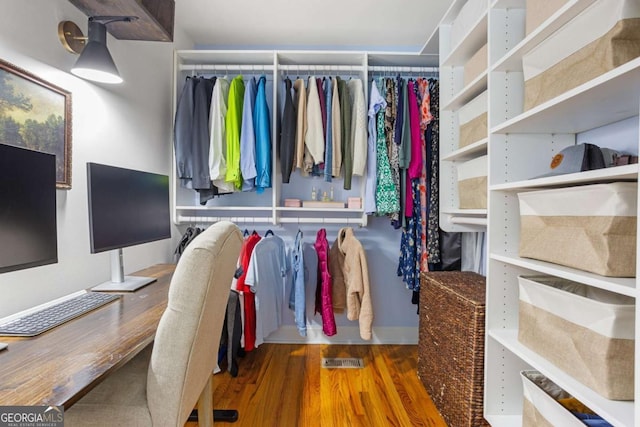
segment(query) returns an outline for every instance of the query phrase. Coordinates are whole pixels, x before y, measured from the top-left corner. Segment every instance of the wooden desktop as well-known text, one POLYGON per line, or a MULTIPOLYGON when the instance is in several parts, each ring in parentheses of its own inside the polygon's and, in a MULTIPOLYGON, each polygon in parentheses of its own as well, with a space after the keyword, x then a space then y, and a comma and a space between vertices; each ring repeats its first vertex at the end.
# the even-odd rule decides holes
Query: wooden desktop
POLYGON ((0 406, 13 405, 38 405, 63 406, 68 408, 109 375, 131 359, 153 341, 159 320, 166 307, 170 279, 175 268, 174 264, 161 264, 139 271, 133 275, 156 277, 157 281, 135 292, 123 293, 121 298, 69 322, 33 338, 0 337, 1 341, 9 343, 8 349, 0 352, 0 406))

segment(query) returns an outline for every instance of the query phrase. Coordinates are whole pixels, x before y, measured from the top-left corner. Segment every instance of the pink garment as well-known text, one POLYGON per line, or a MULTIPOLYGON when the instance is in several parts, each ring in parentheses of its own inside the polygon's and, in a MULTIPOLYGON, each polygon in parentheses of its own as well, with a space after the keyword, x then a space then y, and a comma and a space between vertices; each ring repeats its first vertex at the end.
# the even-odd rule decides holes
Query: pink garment
POLYGON ((326 236, 326 230, 322 228, 318 231, 316 241, 314 245, 318 258, 318 278, 316 294, 316 300, 315 307, 316 311, 321 313, 324 334, 331 337, 337 333, 337 329, 334 316, 332 300, 332 279, 329 270, 329 245, 326 236))
MULTIPOLYGON (((420 116, 417 98, 414 89, 414 82, 409 79, 408 86, 408 97, 409 115, 411 134, 411 160, 407 172, 407 192, 411 187, 411 180, 421 177, 422 167, 422 141, 420 127, 420 116)), ((408 216, 411 216, 413 211, 413 199, 410 194, 407 194, 405 205, 405 211, 408 216)))

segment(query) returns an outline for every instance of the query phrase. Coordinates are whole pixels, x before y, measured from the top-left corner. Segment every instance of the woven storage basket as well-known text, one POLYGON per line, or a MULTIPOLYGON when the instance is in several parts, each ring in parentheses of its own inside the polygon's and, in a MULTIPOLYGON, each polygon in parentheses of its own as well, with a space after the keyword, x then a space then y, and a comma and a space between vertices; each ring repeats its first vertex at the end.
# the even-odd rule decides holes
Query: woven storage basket
POLYGON ((483 376, 485 313, 485 277, 471 272, 431 272, 422 274, 420 296, 420 314, 418 356, 418 375, 436 406, 450 427, 477 427, 490 425, 483 419, 483 376))

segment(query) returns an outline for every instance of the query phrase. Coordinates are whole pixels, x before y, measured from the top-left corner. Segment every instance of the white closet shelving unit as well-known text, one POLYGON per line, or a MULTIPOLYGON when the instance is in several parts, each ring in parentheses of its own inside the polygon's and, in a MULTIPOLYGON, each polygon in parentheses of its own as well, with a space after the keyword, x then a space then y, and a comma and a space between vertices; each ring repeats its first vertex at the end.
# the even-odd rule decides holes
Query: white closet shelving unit
MULTIPOLYGON (((640 406, 632 401, 614 401, 603 398, 518 342, 518 275, 547 274, 633 297, 638 295, 637 278, 611 278, 549 263, 518 257, 520 219, 517 193, 537 189, 614 181, 638 179, 638 164, 580 173, 541 178, 532 178, 547 172, 550 159, 564 147, 575 144, 583 133, 628 119, 637 125, 640 108, 640 59, 636 59, 527 111, 523 111, 524 84, 522 57, 556 30, 593 4, 597 0, 570 0, 529 35, 525 35, 526 0, 491 0, 488 5, 488 15, 480 19, 478 26, 486 32, 472 30, 469 34, 477 45, 488 40, 489 50, 489 70, 487 75, 489 123, 489 139, 478 144, 484 148, 468 147, 464 150, 451 150, 441 159, 448 162, 472 156, 477 152, 488 152, 488 244, 485 375, 485 417, 492 426, 522 426, 523 393, 519 371, 529 369, 538 370, 615 426, 640 426, 640 406)), ((446 72, 455 83, 457 58, 466 57, 445 50, 449 23, 445 20, 440 28, 441 64, 442 83, 446 72)), ((455 85, 440 83, 454 111, 459 99, 464 99, 466 88, 456 90, 455 85)), ((449 110, 446 119, 450 127, 440 126, 451 144, 457 134, 454 112, 449 110)), ((636 355, 640 349, 640 311, 636 308, 636 355)), ((635 369, 636 396, 640 395, 640 369, 635 369)), ((464 1, 455 2, 450 13, 454 14, 464 1)), ((616 141, 607 141, 607 147, 616 148, 616 141)), ((639 141, 634 141, 634 154, 638 153, 639 141)), ((457 212, 444 213, 456 217, 457 212)))
POLYGON ((339 76, 344 79, 362 78, 366 100, 370 87, 369 76, 382 72, 392 75, 436 72, 437 56, 388 52, 340 51, 314 51, 180 50, 174 53, 174 108, 187 76, 194 75, 213 76, 226 76, 230 79, 240 74, 244 76, 266 76, 269 111, 272 117, 271 125, 272 143, 272 187, 259 194, 253 192, 235 193, 214 198, 205 205, 200 205, 197 194, 193 190, 182 187, 176 178, 174 160, 172 175, 172 203, 174 224, 199 224, 227 219, 239 223, 250 223, 279 224, 283 223, 346 224, 366 226, 368 218, 363 209, 333 208, 284 207, 284 199, 291 198, 309 201, 313 187, 321 194, 326 191, 329 195, 333 187, 334 200, 347 202, 348 197, 364 197, 365 176, 353 176, 351 190, 343 190, 343 178, 334 179, 329 184, 321 177, 302 177, 298 171, 293 171, 289 183, 283 184, 277 150, 281 107, 283 103, 283 79, 288 76, 294 82, 296 78, 339 76))
MULTIPOLYGON (((440 23, 438 34, 432 35, 428 44, 437 37, 439 43, 440 65, 440 227, 447 231, 485 231, 487 223, 487 209, 459 209, 457 166, 461 163, 487 154, 488 137, 459 149, 459 128, 458 109, 487 89, 488 75, 486 69, 465 86, 463 82, 464 65, 487 41, 488 5, 486 0, 481 0, 485 5, 481 14, 473 16, 465 34, 452 37, 452 28, 456 19, 467 2, 463 0, 455 0, 440 23)), ((477 4, 477 0, 470 0, 477 4)))

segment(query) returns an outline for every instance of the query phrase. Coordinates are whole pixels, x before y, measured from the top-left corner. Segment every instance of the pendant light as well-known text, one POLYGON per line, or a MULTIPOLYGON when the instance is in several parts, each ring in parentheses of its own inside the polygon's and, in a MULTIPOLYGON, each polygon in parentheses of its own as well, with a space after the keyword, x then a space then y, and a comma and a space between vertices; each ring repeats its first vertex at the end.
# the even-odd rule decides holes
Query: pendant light
POLYGON ((123 81, 107 47, 106 25, 113 22, 131 22, 139 18, 132 16, 95 16, 89 17, 88 26, 88 41, 71 71, 72 74, 85 79, 98 82, 110 84, 117 84, 123 81))

